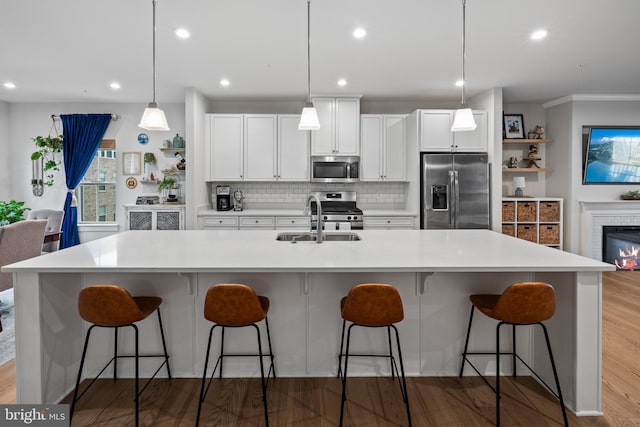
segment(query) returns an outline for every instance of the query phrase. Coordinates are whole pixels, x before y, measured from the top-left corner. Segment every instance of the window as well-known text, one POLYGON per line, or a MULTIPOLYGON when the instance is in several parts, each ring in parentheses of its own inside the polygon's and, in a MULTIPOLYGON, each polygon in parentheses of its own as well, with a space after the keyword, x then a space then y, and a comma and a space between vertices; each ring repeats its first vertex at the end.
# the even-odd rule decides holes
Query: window
POLYGON ((116 221, 116 175, 117 160, 116 141, 113 139, 104 139, 76 192, 78 200, 78 217, 80 223, 108 223, 116 221))

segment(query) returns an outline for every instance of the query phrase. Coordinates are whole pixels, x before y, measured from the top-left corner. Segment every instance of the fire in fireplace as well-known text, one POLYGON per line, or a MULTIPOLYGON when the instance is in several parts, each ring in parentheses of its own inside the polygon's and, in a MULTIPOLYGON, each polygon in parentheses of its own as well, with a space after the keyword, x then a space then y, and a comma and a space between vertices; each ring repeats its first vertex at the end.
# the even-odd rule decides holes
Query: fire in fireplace
POLYGON ((615 265, 618 270, 640 270, 640 261, 638 258, 640 251, 640 226, 603 226, 602 261, 615 265))

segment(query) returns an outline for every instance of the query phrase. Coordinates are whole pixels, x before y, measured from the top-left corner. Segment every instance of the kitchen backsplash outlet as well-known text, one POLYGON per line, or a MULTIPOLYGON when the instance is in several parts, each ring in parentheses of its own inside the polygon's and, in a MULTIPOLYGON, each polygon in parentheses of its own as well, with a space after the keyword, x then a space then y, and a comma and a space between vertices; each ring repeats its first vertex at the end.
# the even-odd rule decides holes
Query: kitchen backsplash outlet
POLYGON ((245 199, 243 205, 244 209, 302 209, 309 193, 320 191, 357 191, 357 206, 362 209, 387 209, 400 210, 406 208, 406 183, 368 183, 340 184, 298 183, 277 183, 243 182, 228 183, 218 182, 209 182, 210 201, 215 199, 215 189, 217 184, 227 184, 231 186, 232 191, 241 190, 245 199))

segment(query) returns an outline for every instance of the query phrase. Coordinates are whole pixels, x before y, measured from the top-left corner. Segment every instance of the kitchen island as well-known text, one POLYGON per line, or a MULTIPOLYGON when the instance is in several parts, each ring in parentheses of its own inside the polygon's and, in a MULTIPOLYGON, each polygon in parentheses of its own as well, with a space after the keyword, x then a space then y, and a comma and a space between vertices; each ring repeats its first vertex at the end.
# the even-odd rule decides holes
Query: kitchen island
MULTIPOLYGON (((396 285, 404 302, 405 318, 399 326, 407 375, 457 376, 470 306, 467 296, 472 293, 500 292, 515 281, 537 280, 550 282, 556 290, 557 311, 548 324, 566 404, 579 415, 601 415, 601 271, 614 270, 614 266, 485 230, 441 230, 357 231, 361 241, 303 242, 276 241, 277 231, 128 231, 2 268, 15 273, 17 403, 57 402, 73 388, 87 326, 76 313, 77 295, 82 287, 98 283, 115 283, 128 289, 133 295, 160 295, 164 301, 162 307, 172 367, 175 377, 197 377, 201 375, 209 325, 202 313, 206 289, 214 283, 246 283, 271 300, 269 316, 277 368, 279 376, 327 376, 336 374, 341 321, 338 302, 354 284, 373 281, 396 285)), ((518 352, 547 380, 552 378, 543 338, 533 328, 518 328, 518 352)), ((86 372, 93 373, 110 357, 113 337, 109 331, 97 331, 105 334, 92 340, 86 372)), ((495 342, 495 323, 480 316, 474 323, 471 348, 491 351, 495 342)), ((363 330, 353 337, 353 351, 386 351, 386 337, 375 330, 363 330)), ((389 362, 357 358, 350 362, 351 375, 387 375, 389 362)), ((157 352, 161 342, 155 321, 140 322, 141 353, 157 352)), ((225 376, 258 376, 257 363, 247 358, 225 360, 225 376)), ((255 348, 255 336, 248 330, 230 331, 225 346, 229 351, 246 351, 255 348)), ((480 369, 489 374, 495 373, 495 362, 489 357, 479 359, 480 369)), ((142 376, 154 372, 153 362, 141 363, 142 376)), ((124 351, 132 342, 125 330, 119 342, 124 351)), ((123 361, 119 373, 126 377, 132 366, 123 361)), ((509 374, 510 364, 502 363, 500 368, 509 374)), ((506 327, 504 344, 511 345, 506 327)))

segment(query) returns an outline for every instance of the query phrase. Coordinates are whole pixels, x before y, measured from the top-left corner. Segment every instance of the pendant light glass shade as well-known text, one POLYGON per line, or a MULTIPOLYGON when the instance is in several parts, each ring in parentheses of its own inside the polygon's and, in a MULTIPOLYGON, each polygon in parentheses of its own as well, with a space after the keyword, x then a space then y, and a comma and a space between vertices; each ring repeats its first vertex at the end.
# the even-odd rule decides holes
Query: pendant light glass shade
POLYGON ((147 130, 166 131, 170 130, 167 121, 166 117, 162 109, 157 108, 157 104, 153 103, 149 103, 148 107, 144 111, 143 115, 140 122, 138 126, 142 128, 147 130))
POLYGON ((156 101, 156 1, 152 0, 153 12, 153 99, 145 109, 138 127, 148 130, 163 131, 170 131, 164 112, 158 108, 156 101))
POLYGON ((462 0, 462 74, 461 97, 461 103, 458 109, 455 113, 454 120, 451 130, 452 132, 465 131, 471 131, 475 130, 477 126, 473 117, 472 111, 465 103, 465 87, 466 83, 465 76, 465 51, 466 41, 465 36, 466 18, 465 14, 466 8, 466 0, 462 0))
POLYGON ((320 125, 316 109, 315 109, 311 103, 309 103, 302 109, 301 117, 298 128, 300 130, 316 130, 320 129, 320 125))
POLYGON ((310 0, 307 0, 307 96, 308 94, 307 103, 303 109, 298 127, 299 130, 316 130, 320 129, 319 119, 316 110, 311 101, 310 92, 310 0))
POLYGON ((462 131, 471 131, 475 130, 477 126, 474 119, 472 111, 470 108, 459 108, 455 113, 453 124, 451 128, 451 132, 462 131))

